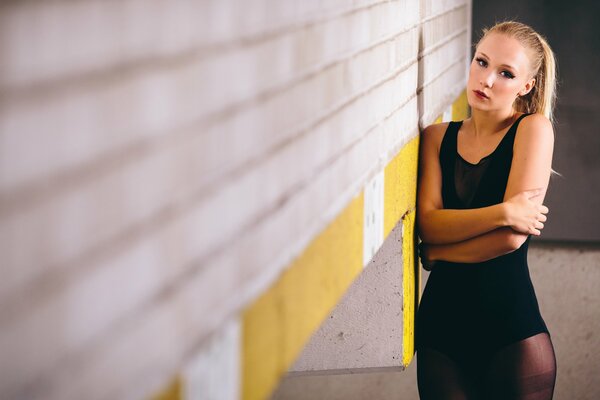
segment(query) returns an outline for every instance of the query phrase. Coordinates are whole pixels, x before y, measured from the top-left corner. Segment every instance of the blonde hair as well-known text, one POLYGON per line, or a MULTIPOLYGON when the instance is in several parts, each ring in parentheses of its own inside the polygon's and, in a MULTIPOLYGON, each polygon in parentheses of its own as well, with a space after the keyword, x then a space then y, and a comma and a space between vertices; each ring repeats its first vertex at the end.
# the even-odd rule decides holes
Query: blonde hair
MULTIPOLYGON (((556 91, 557 81, 556 77, 557 65, 554 53, 548 44, 545 38, 528 25, 515 21, 510 20, 497 23, 490 28, 484 28, 481 37, 475 47, 477 48, 483 39, 492 33, 500 33, 516 39, 529 51, 528 54, 531 66, 531 73, 530 78, 535 78, 535 83, 532 89, 526 95, 516 97, 514 105, 516 111, 528 113, 540 113, 544 115, 554 124, 554 109, 556 98, 556 91)), ((561 174, 551 169, 551 173, 563 176, 561 174)))

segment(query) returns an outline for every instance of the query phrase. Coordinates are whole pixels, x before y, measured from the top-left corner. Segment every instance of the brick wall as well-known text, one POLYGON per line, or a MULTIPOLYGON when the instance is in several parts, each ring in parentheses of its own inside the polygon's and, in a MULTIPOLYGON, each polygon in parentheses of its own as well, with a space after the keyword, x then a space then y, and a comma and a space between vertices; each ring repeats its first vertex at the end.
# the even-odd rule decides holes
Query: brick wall
MULTIPOLYGON (((199 371, 212 337, 238 320, 241 312, 277 281, 280 275, 362 190, 366 182, 383 169, 419 132, 418 127, 433 121, 465 88, 471 1, 333 1, 251 0, 245 1, 29 0, 4 2, 0 7, 0 288, 0 398, 57 399, 144 398, 165 388, 174 380, 193 392, 193 380, 178 377, 181 371, 199 371)), ((240 346, 235 333, 225 337, 232 346, 240 346)), ((235 361, 225 364, 223 371, 236 371, 235 361)))

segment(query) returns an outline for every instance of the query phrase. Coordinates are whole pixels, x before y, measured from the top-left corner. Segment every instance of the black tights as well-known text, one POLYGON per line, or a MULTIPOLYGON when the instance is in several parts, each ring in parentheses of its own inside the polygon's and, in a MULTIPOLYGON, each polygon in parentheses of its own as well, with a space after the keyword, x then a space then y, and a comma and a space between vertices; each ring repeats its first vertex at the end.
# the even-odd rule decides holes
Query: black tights
POLYGON ((467 368, 461 368, 462 363, 458 363, 446 355, 432 348, 424 347, 417 351, 417 374, 419 395, 421 400, 522 400, 552 400, 556 376, 556 359, 551 339, 547 333, 540 333, 500 349, 483 365, 466 365, 467 368))

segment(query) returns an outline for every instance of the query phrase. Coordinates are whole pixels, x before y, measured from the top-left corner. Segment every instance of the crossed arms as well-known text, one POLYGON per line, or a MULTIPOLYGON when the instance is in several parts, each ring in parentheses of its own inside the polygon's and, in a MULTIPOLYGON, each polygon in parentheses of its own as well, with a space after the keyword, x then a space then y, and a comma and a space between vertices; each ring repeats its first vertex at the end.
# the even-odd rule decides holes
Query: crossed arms
POLYGON ((444 209, 441 194, 442 182, 441 167, 439 161, 439 149, 447 124, 437 124, 428 126, 422 134, 419 158, 419 170, 417 200, 417 227, 419 235, 425 245, 422 257, 424 265, 440 260, 469 263, 485 261, 511 252, 519 248, 530 234, 539 235, 546 217, 542 214, 549 210, 542 205, 549 182, 554 140, 552 125, 546 117, 540 114, 533 114, 522 119, 518 127, 514 142, 512 163, 504 198, 502 203, 482 208, 461 210, 444 209))

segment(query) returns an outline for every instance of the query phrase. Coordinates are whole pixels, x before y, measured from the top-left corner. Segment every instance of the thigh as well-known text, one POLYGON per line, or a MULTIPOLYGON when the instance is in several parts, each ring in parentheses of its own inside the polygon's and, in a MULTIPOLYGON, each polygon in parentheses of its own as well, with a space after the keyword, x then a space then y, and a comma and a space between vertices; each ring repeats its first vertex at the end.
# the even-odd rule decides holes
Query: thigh
POLYGON ((423 347, 417 351, 417 379, 419 395, 421 400, 469 400, 474 399, 473 385, 466 373, 465 368, 458 362, 442 352, 428 347, 423 347))
POLYGON ((549 334, 543 332, 507 346, 497 351, 491 361, 485 380, 485 387, 486 397, 490 399, 515 400, 548 400, 552 399, 556 377, 556 362, 554 350, 549 334))

